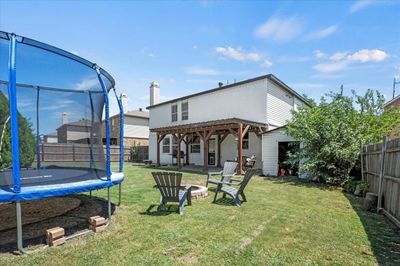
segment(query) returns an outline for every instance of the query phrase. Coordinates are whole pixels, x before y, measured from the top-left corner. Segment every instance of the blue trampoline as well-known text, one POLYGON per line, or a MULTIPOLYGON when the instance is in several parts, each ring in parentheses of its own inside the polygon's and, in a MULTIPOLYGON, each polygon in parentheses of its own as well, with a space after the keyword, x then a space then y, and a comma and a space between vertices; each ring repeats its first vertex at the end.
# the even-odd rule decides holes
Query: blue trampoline
POLYGON ((18 249, 23 253, 21 217, 21 201, 60 196, 106 188, 108 189, 108 213, 111 218, 110 186, 119 185, 120 194, 123 178, 123 109, 115 89, 115 82, 111 75, 95 64, 72 53, 28 38, 0 31, 0 202, 15 202, 16 208, 18 249), (116 173, 111 170, 109 107, 109 94, 112 89, 120 110, 120 142, 119 169, 116 173))

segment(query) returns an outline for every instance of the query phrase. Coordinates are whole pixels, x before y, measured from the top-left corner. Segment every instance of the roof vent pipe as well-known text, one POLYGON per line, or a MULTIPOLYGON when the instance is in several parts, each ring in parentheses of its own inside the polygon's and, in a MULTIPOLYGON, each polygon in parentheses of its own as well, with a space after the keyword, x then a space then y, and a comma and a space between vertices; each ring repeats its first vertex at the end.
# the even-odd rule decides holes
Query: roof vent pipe
POLYGON ((223 86, 223 82, 219 82, 218 84, 220 88, 223 86))

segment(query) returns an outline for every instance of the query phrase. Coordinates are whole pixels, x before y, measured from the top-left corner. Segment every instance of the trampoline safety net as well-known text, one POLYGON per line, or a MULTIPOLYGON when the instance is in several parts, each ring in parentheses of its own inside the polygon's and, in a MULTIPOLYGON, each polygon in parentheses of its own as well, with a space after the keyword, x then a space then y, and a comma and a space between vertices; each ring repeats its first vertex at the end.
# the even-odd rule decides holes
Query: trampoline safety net
MULTIPOLYGON (((103 142, 104 129, 102 122, 105 94, 99 80, 99 76, 91 63, 79 57, 67 56, 65 51, 25 38, 19 38, 16 43, 16 90, 18 121, 19 151, 21 181, 21 187, 52 184, 62 184, 92 179, 106 178, 106 163, 103 142)), ((13 187, 11 136, 9 98, 9 65, 10 39, 8 34, 0 32, 0 187, 9 188, 13 187)), ((100 76, 106 85, 107 91, 114 86, 114 80, 102 72, 100 76)))

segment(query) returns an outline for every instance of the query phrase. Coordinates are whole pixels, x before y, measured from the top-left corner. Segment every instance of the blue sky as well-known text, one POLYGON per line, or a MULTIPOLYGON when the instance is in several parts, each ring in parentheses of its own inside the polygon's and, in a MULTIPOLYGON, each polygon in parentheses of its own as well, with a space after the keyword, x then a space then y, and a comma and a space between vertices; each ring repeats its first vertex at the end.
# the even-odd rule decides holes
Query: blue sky
POLYGON ((391 99, 393 77, 400 77, 400 1, 281 1, 277 2, 235 1, 206 1, 132 2, 126 1, 104 2, 90 1, 82 2, 74 1, 34 2, 12 1, 0 1, 0 29, 29 37, 65 49, 97 63, 104 68, 115 78, 119 92, 127 92, 129 99, 129 109, 148 106, 148 88, 151 81, 158 81, 161 86, 161 99, 165 100, 216 87, 218 82, 234 82, 265 74, 272 73, 297 91, 316 98, 331 90, 337 90, 342 83, 348 90, 353 89, 361 93, 368 88, 377 89, 391 99))

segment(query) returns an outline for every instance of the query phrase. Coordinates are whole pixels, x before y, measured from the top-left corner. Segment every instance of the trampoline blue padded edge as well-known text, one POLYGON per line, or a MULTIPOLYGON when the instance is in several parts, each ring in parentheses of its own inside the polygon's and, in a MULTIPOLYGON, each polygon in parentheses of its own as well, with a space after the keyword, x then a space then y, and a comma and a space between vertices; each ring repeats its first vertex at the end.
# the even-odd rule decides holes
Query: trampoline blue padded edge
POLYGON ((0 202, 10 202, 26 200, 37 200, 35 199, 54 197, 90 191, 110 187, 122 183, 124 178, 124 174, 119 172, 113 172, 110 180, 104 179, 90 180, 75 182, 61 184, 45 185, 31 186, 21 187, 20 193, 16 193, 11 189, 0 189, 0 202))

